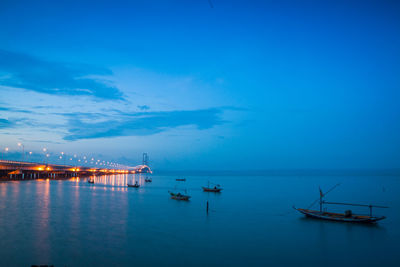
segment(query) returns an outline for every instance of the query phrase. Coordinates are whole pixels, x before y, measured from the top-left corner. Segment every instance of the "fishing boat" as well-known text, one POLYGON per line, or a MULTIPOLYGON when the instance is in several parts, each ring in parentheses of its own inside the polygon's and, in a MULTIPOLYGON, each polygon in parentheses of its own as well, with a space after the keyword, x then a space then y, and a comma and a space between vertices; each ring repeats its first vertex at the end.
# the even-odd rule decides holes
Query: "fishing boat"
POLYGON ((219 184, 214 184, 214 187, 210 187, 210 183, 208 180, 208 186, 206 187, 202 187, 203 191, 205 192, 209 192, 220 193, 222 189, 219 184))
POLYGON ((152 179, 148 177, 146 177, 145 180, 145 182, 152 182, 152 179))
POLYGON ((191 197, 192 196, 181 194, 180 192, 176 193, 172 192, 169 191, 170 195, 171 195, 171 199, 180 200, 188 201, 191 197))
POLYGON ((293 207, 294 209, 308 217, 317 219, 335 221, 343 222, 362 223, 374 223, 378 221, 382 220, 386 218, 385 216, 374 216, 372 212, 372 208, 389 208, 384 206, 357 204, 350 203, 330 202, 324 201, 323 198, 338 185, 337 185, 324 194, 320 188, 320 197, 310 205, 310 207, 306 209, 293 207), (369 207, 369 215, 365 215, 353 214, 352 210, 347 210, 343 213, 328 212, 323 206, 324 204, 331 205, 343 205, 348 206, 369 207), (320 208, 319 210, 313 210, 309 209, 319 200, 320 208))
POLYGON ((94 184, 94 179, 88 179, 88 183, 90 183, 94 184))
POLYGON ((140 186, 140 185, 136 180, 134 184, 129 184, 128 182, 127 186, 130 187, 139 188, 140 186))
POLYGON ((186 181, 186 178, 177 178, 176 181, 186 181))

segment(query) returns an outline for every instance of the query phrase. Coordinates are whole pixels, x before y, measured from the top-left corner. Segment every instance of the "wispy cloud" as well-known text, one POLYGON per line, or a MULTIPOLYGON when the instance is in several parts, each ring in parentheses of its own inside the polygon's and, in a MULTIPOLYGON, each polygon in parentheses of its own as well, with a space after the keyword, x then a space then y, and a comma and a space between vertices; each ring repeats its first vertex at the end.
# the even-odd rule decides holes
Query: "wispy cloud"
POLYGON ((14 125, 14 123, 6 119, 4 119, 0 118, 0 129, 13 127, 14 125))
POLYGON ((147 105, 138 105, 137 107, 142 111, 148 110, 151 108, 147 105))
POLYGON ((123 99, 123 95, 119 89, 113 86, 107 80, 96 78, 91 78, 95 75, 108 75, 112 74, 109 69, 80 64, 71 64, 44 60, 27 54, 6 51, 0 49, 0 85, 11 87, 22 88, 37 92, 55 95, 86 95, 95 97, 101 99, 107 99, 114 100, 123 99))
POLYGON ((18 109, 18 108, 2 107, 0 105, 0 111, 5 111, 19 113, 32 113, 32 111, 28 110, 18 109))
POLYGON ((65 140, 76 140, 83 139, 104 138, 122 136, 140 136, 156 134, 176 127, 192 125, 201 130, 205 129, 209 129, 217 125, 223 124, 225 121, 220 118, 224 110, 220 108, 212 108, 208 109, 192 110, 154 112, 147 112, 125 113, 121 112, 121 116, 117 116, 114 118, 110 118, 101 122, 89 123, 82 120, 82 113, 78 114, 78 118, 74 118, 73 114, 69 114, 68 130, 69 134, 64 137, 65 140))

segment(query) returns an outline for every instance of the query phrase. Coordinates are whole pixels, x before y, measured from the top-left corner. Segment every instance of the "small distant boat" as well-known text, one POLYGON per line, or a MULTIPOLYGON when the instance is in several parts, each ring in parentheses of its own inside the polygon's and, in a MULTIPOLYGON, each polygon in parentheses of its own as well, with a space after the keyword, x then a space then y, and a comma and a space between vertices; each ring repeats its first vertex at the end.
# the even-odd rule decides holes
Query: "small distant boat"
POLYGON ((146 177, 145 180, 145 182, 152 182, 152 179, 148 177, 146 177))
POLYGON ((186 178, 177 178, 176 181, 186 181, 186 178))
POLYGON ((140 186, 140 185, 136 180, 134 184, 129 184, 128 182, 127 186, 130 187, 139 188, 140 186))
POLYGON ((182 194, 178 192, 178 193, 169 192, 171 196, 171 199, 180 200, 188 201, 191 197, 192 196, 182 194))
POLYGON ((94 179, 88 179, 88 183, 90 183, 94 184, 94 179))
POLYGON ((210 182, 208 182, 208 186, 206 187, 202 187, 203 191, 205 192, 209 192, 220 193, 222 189, 219 184, 215 184, 214 187, 210 187, 210 182))
MULTIPOLYGON (((389 208, 385 206, 368 205, 347 203, 329 202, 323 200, 323 197, 338 185, 337 185, 331 189, 326 193, 324 194, 320 188, 320 199, 319 197, 320 210, 314 210, 298 208, 293 207, 294 209, 310 218, 314 218, 323 220, 338 221, 342 222, 365 223, 374 223, 378 221, 382 220, 386 218, 385 216, 373 216, 372 211, 372 207, 379 208, 389 208), (342 205, 350 206, 369 207, 369 215, 361 215, 353 214, 351 210, 346 210, 345 213, 339 213, 329 212, 323 209, 323 204, 342 205)), ((309 207, 312 207, 318 200, 317 200, 309 207)))

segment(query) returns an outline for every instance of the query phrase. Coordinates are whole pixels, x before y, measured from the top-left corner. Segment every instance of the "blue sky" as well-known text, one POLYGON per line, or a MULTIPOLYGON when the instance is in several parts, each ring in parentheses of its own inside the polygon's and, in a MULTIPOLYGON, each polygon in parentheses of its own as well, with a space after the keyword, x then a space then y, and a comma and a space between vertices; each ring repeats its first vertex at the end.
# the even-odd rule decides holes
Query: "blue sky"
POLYGON ((132 165, 140 161, 142 152, 148 152, 154 169, 205 169, 399 168, 400 158, 400 67, 400 3, 396 1, 218 1, 8 1, 0 2, 0 145, 15 152, 20 151, 16 144, 21 141, 28 150, 37 153, 46 146, 55 160, 61 151, 80 156, 88 155, 132 165))

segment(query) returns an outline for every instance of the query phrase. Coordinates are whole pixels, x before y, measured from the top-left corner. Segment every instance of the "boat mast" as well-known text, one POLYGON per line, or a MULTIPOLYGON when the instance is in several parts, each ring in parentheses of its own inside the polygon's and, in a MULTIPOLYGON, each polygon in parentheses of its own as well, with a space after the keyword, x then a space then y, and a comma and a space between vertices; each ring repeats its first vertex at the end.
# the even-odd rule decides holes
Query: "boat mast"
POLYGON ((319 186, 320 196, 320 211, 322 214, 322 210, 323 198, 323 194, 321 189, 319 186))
MULTIPOLYGON (((323 199, 323 197, 329 193, 333 190, 338 186, 341 184, 339 183, 337 184, 331 188, 324 194, 323 193, 320 187, 319 186, 320 195, 319 202, 320 200, 320 212, 322 212, 322 206, 324 202, 323 199)), ((309 207, 310 209, 318 200, 317 198, 309 207)))

